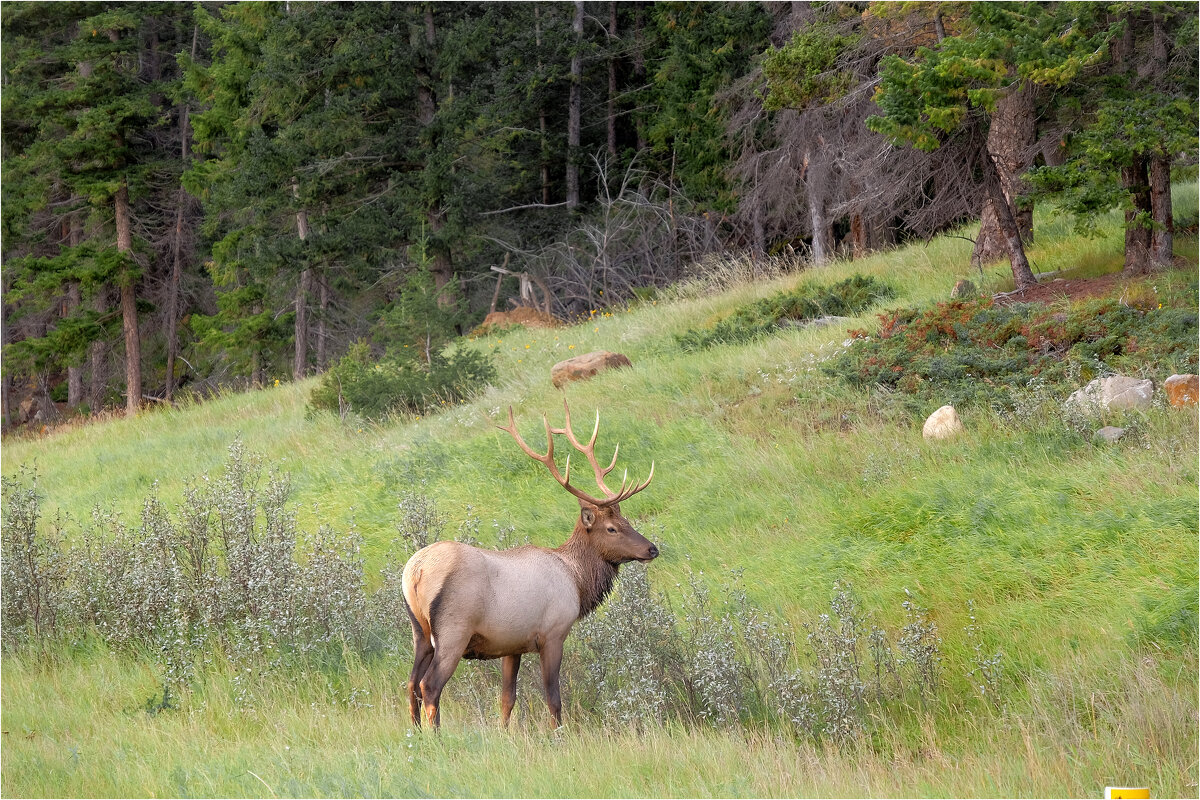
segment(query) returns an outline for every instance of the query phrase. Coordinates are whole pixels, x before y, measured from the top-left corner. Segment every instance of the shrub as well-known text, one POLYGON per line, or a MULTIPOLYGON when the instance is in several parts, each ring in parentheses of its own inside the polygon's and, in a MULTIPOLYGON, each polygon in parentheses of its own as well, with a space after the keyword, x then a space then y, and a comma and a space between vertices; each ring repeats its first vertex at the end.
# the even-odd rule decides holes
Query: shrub
POLYGON ((313 408, 337 412, 342 416, 351 411, 369 419, 380 419, 391 413, 425 413, 443 405, 460 403, 470 398, 496 377, 496 370, 488 355, 469 349, 458 349, 449 354, 432 353, 428 365, 416 359, 390 356, 375 361, 366 342, 359 342, 326 373, 321 383, 310 395, 313 408))
MULTIPOLYGON (((253 708, 256 692, 291 669, 343 672, 348 661, 384 653, 402 660, 410 659, 408 620, 399 585, 406 552, 439 539, 449 524, 431 499, 416 489, 403 495, 395 561, 383 569, 378 587, 369 591, 357 530, 339 531, 323 526, 313 536, 297 528, 286 476, 269 471, 235 440, 222 473, 190 484, 178 509, 170 510, 152 494, 145 502, 138 526, 126 526, 115 515, 96 512, 89 527, 70 537, 40 531, 40 497, 31 475, 5 481, 3 543, 3 645, 13 651, 95 635, 114 648, 156 653, 162 670, 160 688, 143 705, 150 714, 180 709, 196 672, 220 657, 232 664, 235 702, 253 708)), ((862 736, 893 700, 931 700, 942 687, 939 681, 941 640, 926 611, 906 598, 907 623, 897 636, 873 625, 849 586, 835 585, 829 613, 819 615, 799 639, 788 624, 752 603, 736 581, 713 589, 701 573, 693 573, 674 599, 651 586, 644 565, 626 565, 608 602, 577 626, 563 667, 574 715, 591 721, 638 725, 669 720, 720 727, 757 722, 790 728, 799 736, 843 742, 862 736)), ((463 664, 449 689, 489 716, 499 686, 495 668, 463 664)), ((996 703, 1000 653, 984 661, 978 648, 973 683, 987 686, 996 703)), ((1195 622, 1194 603, 1154 615, 1171 631, 1195 622)), ((480 519, 470 509, 455 538, 475 542, 484 535, 480 519)), ((540 693, 531 670, 525 670, 524 703, 536 707, 540 693)), ((491 523, 498 546, 522 541, 513 530, 491 523)))
POLYGON ((0 571, 2 575, 3 591, 0 595, 0 614, 5 647, 47 635, 56 628, 59 607, 63 606, 62 591, 63 566, 57 536, 39 536, 40 506, 42 497, 37 488, 35 474, 24 473, 18 478, 4 478, 3 483, 4 516, 0 524, 0 571))
POLYGON ((857 314, 881 301, 894 297, 895 293, 890 286, 871 276, 856 275, 831 286, 807 283, 791 291, 780 292, 767 298, 740 307, 729 316, 709 328, 689 330, 675 338, 685 351, 694 351, 721 344, 745 343, 775 331, 785 321, 813 320, 822 316, 857 314))

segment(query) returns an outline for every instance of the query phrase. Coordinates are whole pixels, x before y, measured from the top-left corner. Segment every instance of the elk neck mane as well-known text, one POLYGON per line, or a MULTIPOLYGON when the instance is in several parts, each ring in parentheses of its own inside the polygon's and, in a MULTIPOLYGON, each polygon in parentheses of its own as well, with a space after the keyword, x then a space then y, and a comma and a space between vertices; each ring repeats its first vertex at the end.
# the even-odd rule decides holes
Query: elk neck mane
POLYGON ((580 611, 580 618, 587 616, 601 604, 611 590, 618 571, 618 565, 605 560, 588 541, 581 522, 577 522, 576 527, 571 536, 565 543, 553 551, 567 564, 575 580, 579 595, 580 611))

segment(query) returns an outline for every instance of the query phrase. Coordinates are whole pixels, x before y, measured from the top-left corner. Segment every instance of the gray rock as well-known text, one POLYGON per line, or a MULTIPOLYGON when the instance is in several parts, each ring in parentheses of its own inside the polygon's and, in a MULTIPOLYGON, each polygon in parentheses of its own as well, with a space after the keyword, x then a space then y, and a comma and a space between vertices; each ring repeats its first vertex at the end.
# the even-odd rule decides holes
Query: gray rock
POLYGON ((1125 429, 1119 427, 1107 426, 1095 431, 1093 439, 1098 443, 1114 443, 1120 440, 1125 433, 1125 429))
POLYGON ((1109 410, 1122 410, 1129 409, 1146 410, 1150 408, 1154 391, 1154 381, 1123 376, 1112 376, 1107 378, 1093 380, 1086 387, 1071 394, 1065 403, 1068 408, 1075 408, 1085 413, 1097 413, 1109 410))

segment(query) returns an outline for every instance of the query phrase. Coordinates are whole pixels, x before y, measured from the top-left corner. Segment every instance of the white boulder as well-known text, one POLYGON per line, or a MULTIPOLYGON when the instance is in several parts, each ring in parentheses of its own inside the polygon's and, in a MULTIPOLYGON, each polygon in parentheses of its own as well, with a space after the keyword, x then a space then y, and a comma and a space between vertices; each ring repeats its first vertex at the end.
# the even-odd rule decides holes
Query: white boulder
POLYGON ((951 438, 965 430, 953 406, 949 405, 944 405, 928 417, 923 426, 923 437, 928 440, 939 440, 951 438))

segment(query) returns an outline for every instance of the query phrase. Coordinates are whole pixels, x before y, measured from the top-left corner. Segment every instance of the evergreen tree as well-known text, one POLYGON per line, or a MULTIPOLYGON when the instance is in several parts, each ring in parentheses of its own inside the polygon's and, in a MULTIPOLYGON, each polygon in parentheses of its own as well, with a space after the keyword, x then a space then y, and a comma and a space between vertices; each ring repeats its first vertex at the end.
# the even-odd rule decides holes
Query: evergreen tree
POLYGON ((158 32, 170 28, 174 7, 154 4, 111 6, 86 4, 13 4, 5 8, 5 80, 15 91, 5 91, 5 193, 22 198, 12 209, 5 208, 6 255, 25 251, 5 264, 14 273, 8 300, 22 304, 11 317, 42 313, 64 294, 68 298, 66 319, 46 319, 6 353, 17 364, 40 371, 80 363, 87 344, 111 333, 112 310, 85 307, 83 293, 100 298, 107 287, 117 288, 125 359, 126 410, 135 414, 142 400, 141 313, 146 310, 144 275, 153 260, 153 242, 143 237, 135 241, 134 226, 147 233, 161 224, 151 199, 167 166, 160 144, 169 79, 161 70, 163 51, 158 32), (47 230, 67 231, 55 241, 46 238, 47 230))
POLYGON ((1171 163, 1181 154, 1194 157, 1197 147, 1197 19, 1194 6, 1177 3, 1160 3, 1149 6, 1122 4, 1113 7, 1116 17, 1092 21, 1109 29, 1112 53, 1103 73, 1082 92, 1077 104, 1083 111, 1082 128, 1066 136, 1066 163, 1041 167, 1030 175, 1038 194, 1055 197, 1064 210, 1077 216, 1081 230, 1091 228, 1098 215, 1118 206, 1125 210, 1125 273, 1131 275, 1145 273, 1154 266, 1172 263, 1171 163))
POLYGON ((872 130, 927 151, 937 150, 945 136, 967 134, 978 142, 976 162, 1010 258, 1015 284, 1021 289, 1036 283, 1024 252, 1015 193, 1000 167, 1008 147, 998 147, 988 127, 1005 125, 1008 131, 1020 131, 1019 116, 1032 108, 1020 98, 1029 83, 1054 86, 1068 85, 1081 71, 1103 59, 1110 32, 1102 26, 1079 23, 1096 17, 1100 9, 1090 4, 990 3, 971 5, 962 32, 939 41, 935 46, 919 48, 911 61, 893 55, 883 60, 876 100, 882 113, 867 122, 872 130))

